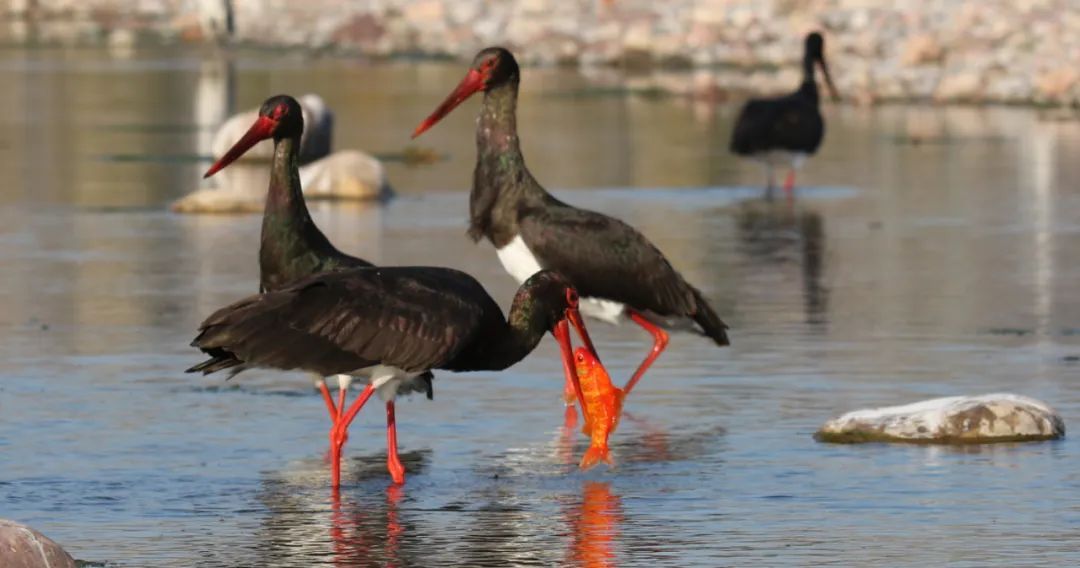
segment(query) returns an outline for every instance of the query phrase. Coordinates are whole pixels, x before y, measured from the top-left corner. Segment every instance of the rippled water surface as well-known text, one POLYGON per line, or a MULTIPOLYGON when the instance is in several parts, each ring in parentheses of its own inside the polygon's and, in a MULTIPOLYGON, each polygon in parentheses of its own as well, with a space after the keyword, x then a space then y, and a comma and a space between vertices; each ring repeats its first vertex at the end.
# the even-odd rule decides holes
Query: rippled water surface
MULTIPOLYGON (((732 328, 733 347, 722 350, 694 337, 679 336, 630 398, 614 445, 619 467, 579 473, 574 466, 587 441, 562 427, 561 369, 551 340, 510 372, 438 375, 435 401, 414 398, 398 405, 399 435, 409 478, 403 489, 388 487, 383 414, 377 404, 365 409, 352 430, 342 493, 334 500, 324 456, 328 423, 322 402, 303 375, 251 372, 230 381, 181 373, 200 358, 188 344, 201 317, 257 288, 258 216, 180 216, 166 212, 169 202, 196 187, 214 122, 275 92, 320 92, 337 113, 336 146, 363 148, 393 160, 409 144, 408 133, 459 79, 461 65, 243 55, 228 63, 185 52, 148 52, 122 59, 95 52, 11 51, 0 53, 0 167, 6 174, 0 209, 0 515, 33 525, 85 560, 110 566, 531 565, 633 566, 802 565, 1074 565, 1080 562, 1080 455, 1075 441, 986 447, 834 446, 815 443, 810 435, 823 420, 846 410, 945 395, 1013 391, 1055 404, 1071 427, 1080 412, 1080 124, 1013 108, 830 107, 824 150, 806 167, 795 206, 760 201, 761 171, 725 153, 737 100, 717 104, 628 94, 649 80, 560 70, 525 70, 520 127, 527 159, 538 178, 567 201, 622 217, 647 234, 710 299, 732 328)), ((446 159, 420 167, 388 160, 388 173, 400 197, 384 207, 317 203, 315 219, 341 248, 379 263, 451 265, 472 272, 507 306, 514 289, 488 245, 473 245, 464 235, 477 103, 473 100, 418 142, 446 159)), ((616 381, 628 377, 648 348, 647 336, 636 328, 592 325, 593 337, 616 381)))

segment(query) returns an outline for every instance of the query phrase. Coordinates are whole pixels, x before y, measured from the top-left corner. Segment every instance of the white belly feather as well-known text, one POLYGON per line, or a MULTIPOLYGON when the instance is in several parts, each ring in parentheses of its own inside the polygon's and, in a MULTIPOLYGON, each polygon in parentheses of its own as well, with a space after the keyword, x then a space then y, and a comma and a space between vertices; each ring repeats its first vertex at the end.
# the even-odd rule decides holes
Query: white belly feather
MULTIPOLYGON (((520 284, 542 269, 539 263, 520 235, 516 235, 508 244, 497 250, 497 255, 505 270, 520 284)), ((580 303, 580 311, 586 316, 613 324, 619 324, 625 312, 625 305, 614 301, 596 298, 582 297, 580 303)))
POLYGON ((524 242, 521 236, 517 235, 507 245, 497 249, 497 255, 505 270, 520 284, 542 269, 532 252, 524 242))

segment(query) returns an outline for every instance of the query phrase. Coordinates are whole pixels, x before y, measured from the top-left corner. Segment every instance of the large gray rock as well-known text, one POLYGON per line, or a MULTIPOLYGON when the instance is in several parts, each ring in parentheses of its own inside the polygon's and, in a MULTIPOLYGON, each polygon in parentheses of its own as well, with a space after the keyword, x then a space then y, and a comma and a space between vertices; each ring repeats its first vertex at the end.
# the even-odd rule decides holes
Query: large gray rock
POLYGON ((75 568, 76 564, 73 558, 56 543, 36 530, 11 520, 0 519, 0 567, 7 568, 75 568))
POLYGON ((825 423, 815 435, 817 441, 840 443, 881 442, 904 442, 956 444, 1055 440, 1065 435, 1064 421, 1051 407, 1035 399, 1013 394, 996 393, 978 396, 958 396, 933 399, 906 405, 852 411, 825 423))

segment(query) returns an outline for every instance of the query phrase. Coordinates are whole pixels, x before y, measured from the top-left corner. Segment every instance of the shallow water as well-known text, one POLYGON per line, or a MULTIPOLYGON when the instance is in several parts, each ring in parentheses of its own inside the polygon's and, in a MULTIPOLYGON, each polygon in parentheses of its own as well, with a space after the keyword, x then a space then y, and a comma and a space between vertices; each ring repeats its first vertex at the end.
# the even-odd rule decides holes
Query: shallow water
MULTIPOLYGON (((231 381, 181 373, 200 358, 188 344, 201 317, 257 287, 258 216, 178 216, 166 212, 167 203, 196 186, 214 119, 277 92, 320 91, 337 112, 336 146, 399 154, 414 126, 458 80, 461 66, 242 55, 228 65, 185 52, 149 52, 121 60, 97 52, 11 51, 1 53, 0 169, 8 173, 0 204, 0 516, 32 524, 85 560, 110 566, 527 565, 1070 565, 1078 562, 1080 457, 1075 441, 978 447, 834 446, 815 443, 810 434, 827 418, 848 410, 946 395, 1012 391, 1049 401, 1071 425, 1080 411, 1080 188, 1080 123, 1047 121, 1027 109, 829 108, 827 144, 803 172, 795 206, 760 201, 761 170, 725 153, 737 101, 718 105, 618 94, 628 83, 616 74, 526 69, 520 124, 526 156, 539 179, 573 204, 605 211, 636 224, 705 293, 732 327, 733 347, 720 350, 695 337, 679 336, 630 398, 613 446, 619 467, 579 473, 574 466, 587 441, 562 428, 561 370, 551 341, 508 373, 438 374, 435 401, 416 398, 398 405, 399 435, 409 478, 403 489, 388 485, 382 411, 374 404, 360 415, 347 446, 346 486, 332 497, 324 455, 328 422, 322 402, 302 375, 251 372, 231 381)), ((475 101, 418 141, 447 158, 430 166, 387 165, 400 197, 384 208, 322 203, 312 206, 318 222, 341 248, 380 263, 453 265, 475 274, 507 306, 514 288, 487 245, 472 245, 464 235, 475 101)), ((592 325, 592 334, 615 380, 629 376, 649 345, 640 330, 592 325)))

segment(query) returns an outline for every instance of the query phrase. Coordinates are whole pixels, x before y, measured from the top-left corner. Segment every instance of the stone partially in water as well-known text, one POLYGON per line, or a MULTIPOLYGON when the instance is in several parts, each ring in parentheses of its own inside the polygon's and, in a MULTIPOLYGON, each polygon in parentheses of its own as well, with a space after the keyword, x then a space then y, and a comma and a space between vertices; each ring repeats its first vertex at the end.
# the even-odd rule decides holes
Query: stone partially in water
POLYGON ((884 442, 904 442, 952 444, 1037 441, 1062 438, 1065 433, 1064 421, 1051 407, 1035 399, 1013 394, 998 393, 978 396, 962 396, 939 398, 906 405, 853 411, 825 423, 814 436, 817 441, 839 443, 884 442))
POLYGON ((7 568, 75 568, 76 564, 73 558, 56 543, 36 530, 10 520, 0 519, 0 566, 7 568))

